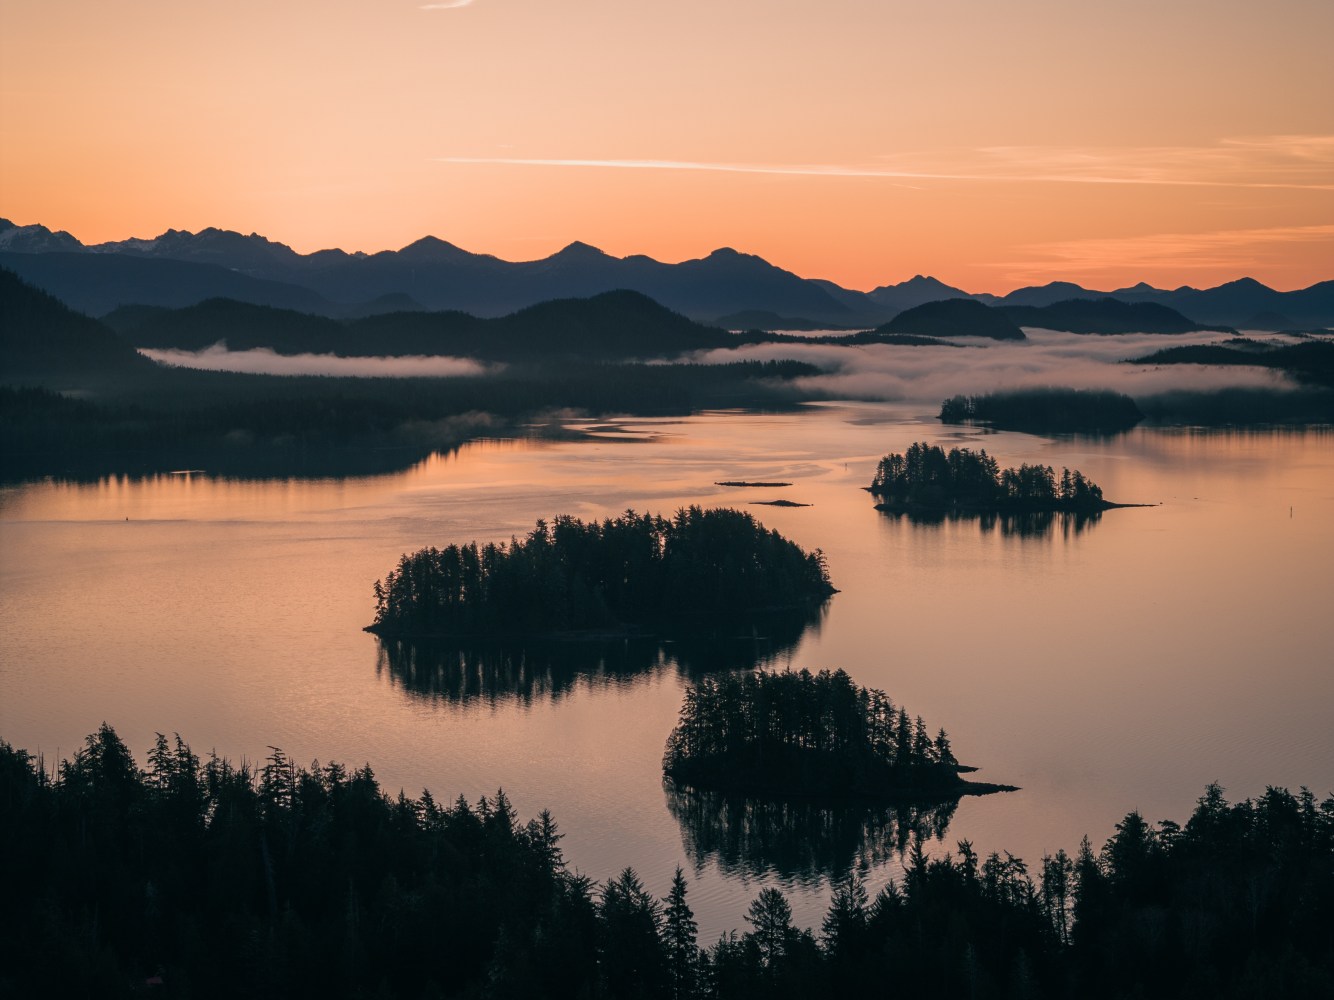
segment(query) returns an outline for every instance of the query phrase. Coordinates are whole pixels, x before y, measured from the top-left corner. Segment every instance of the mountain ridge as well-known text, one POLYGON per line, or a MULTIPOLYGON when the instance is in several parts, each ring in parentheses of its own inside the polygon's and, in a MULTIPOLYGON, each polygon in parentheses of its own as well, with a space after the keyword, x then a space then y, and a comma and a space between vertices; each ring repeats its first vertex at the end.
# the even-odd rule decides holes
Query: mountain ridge
POLYGON ((1006 294, 970 293, 923 274, 864 292, 823 279, 803 277, 754 255, 723 246, 701 257, 669 264, 639 253, 620 258, 577 239, 545 258, 520 262, 472 252, 430 235, 398 249, 367 253, 325 249, 303 254, 265 236, 209 227, 195 233, 170 228, 158 236, 85 245, 69 233, 0 219, 0 253, 6 266, 73 307, 98 314, 129 304, 181 307, 219 296, 340 317, 374 312, 376 301, 406 298, 430 310, 458 309, 479 316, 501 316, 546 300, 593 295, 622 288, 637 291, 690 318, 705 322, 756 309, 817 326, 876 326, 924 303, 964 297, 997 306, 1044 307, 1073 299, 1110 298, 1126 302, 1149 302, 1172 308, 1196 323, 1244 328, 1252 317, 1276 317, 1302 327, 1334 327, 1334 279, 1283 293, 1247 276, 1205 290, 1185 285, 1167 291, 1142 282, 1105 292, 1064 280, 1016 289, 1006 294), (231 274, 181 271, 183 264, 215 268, 231 274), (41 265, 29 260, 54 254, 68 255, 41 265), (246 286, 239 276, 268 285, 246 286), (138 261, 137 271, 122 262, 138 261))

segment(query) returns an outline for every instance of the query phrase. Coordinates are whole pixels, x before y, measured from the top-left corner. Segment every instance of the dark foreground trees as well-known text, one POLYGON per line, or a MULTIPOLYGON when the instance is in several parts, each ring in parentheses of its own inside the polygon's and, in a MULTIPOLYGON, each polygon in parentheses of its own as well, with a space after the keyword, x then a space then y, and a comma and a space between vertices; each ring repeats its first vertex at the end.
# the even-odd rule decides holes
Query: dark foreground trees
POLYGON ((960 509, 976 511, 1060 511, 1083 512, 1099 511, 1115 505, 1104 501, 1102 489, 1077 471, 1063 470, 1059 479, 1050 466, 1024 464, 1017 468, 1001 469, 995 459, 984 450, 953 448, 948 452, 924 442, 911 445, 904 454, 892 453, 881 459, 868 491, 882 501, 877 508, 892 511, 915 509, 960 509))
POLYGON ((1100 852, 1085 842, 1073 858, 1059 851, 1034 870, 1006 853, 981 858, 965 840, 954 854, 930 858, 915 840, 902 875, 873 897, 855 871, 840 879, 818 936, 793 924, 791 909, 777 887, 763 887, 744 917, 744 929, 701 949, 684 876, 678 871, 665 902, 654 898, 631 869, 599 886, 567 869, 550 814, 521 824, 503 793, 473 805, 384 795, 368 767, 296 766, 277 750, 258 768, 195 755, 183 741, 159 738, 142 770, 113 730, 104 726, 52 775, 25 752, 0 743, 0 996, 529 997, 767 998, 893 995, 993 998, 1262 998, 1330 996, 1334 989, 1334 800, 1272 788, 1257 799, 1231 804, 1211 785, 1185 825, 1128 814, 1100 852))
POLYGON ((657 625, 778 608, 817 605, 834 593, 821 551, 807 552, 742 511, 689 507, 670 519, 629 511, 614 519, 586 522, 566 514, 538 523, 528 535, 505 544, 470 544, 426 549, 402 557, 397 568, 375 584, 376 616, 370 631, 393 637, 524 635, 613 627, 626 624, 657 625))

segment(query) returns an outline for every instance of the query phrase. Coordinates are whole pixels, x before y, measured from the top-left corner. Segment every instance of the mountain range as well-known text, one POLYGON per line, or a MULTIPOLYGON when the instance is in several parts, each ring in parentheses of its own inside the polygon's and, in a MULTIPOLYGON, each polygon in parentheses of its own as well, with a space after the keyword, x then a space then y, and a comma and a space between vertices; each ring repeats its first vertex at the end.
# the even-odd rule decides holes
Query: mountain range
POLYGON ((262 236, 209 228, 195 233, 171 229, 157 237, 85 245, 69 233, 0 219, 0 264, 81 312, 101 316, 128 304, 182 308, 216 297, 346 319, 391 312, 455 310, 481 317, 503 316, 537 303, 622 289, 637 291, 690 318, 706 322, 767 314, 764 323, 789 322, 796 326, 873 327, 923 303, 969 297, 989 305, 1043 307, 1071 299, 1106 298, 1171 307, 1195 322, 1253 329, 1334 327, 1334 280, 1283 293, 1247 277, 1209 289, 1158 289, 1143 283, 1111 291, 1095 291, 1066 281, 1022 288, 1003 296, 969 293, 924 275, 862 293, 826 280, 804 278, 755 256, 724 247, 698 259, 671 264, 642 255, 616 257, 579 241, 542 260, 512 262, 487 254, 475 254, 429 235, 399 250, 367 254, 333 249, 304 254, 262 236))

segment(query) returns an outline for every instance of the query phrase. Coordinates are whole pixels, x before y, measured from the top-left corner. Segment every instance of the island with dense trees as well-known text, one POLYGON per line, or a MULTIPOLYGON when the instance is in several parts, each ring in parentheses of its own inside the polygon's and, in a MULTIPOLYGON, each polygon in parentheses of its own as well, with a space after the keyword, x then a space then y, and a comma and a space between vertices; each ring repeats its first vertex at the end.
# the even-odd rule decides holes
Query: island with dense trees
POLYGON ((881 996, 889 983, 895 996, 1116 1000, 1133 997, 1248 1000, 1327 996, 1334 992, 1334 799, 1272 787, 1256 798, 1229 804, 1216 784, 1207 788, 1187 821, 1152 823, 1131 811, 1099 850, 1086 837, 1074 853, 1060 849, 1030 865, 1005 851, 981 855, 966 839, 944 854, 914 833, 901 870, 873 895, 856 870, 834 880, 828 909, 818 929, 798 927, 782 890, 764 887, 743 914, 743 931, 702 943, 681 868, 661 899, 629 867, 599 883, 569 868, 557 821, 547 811, 523 823, 503 792, 473 802, 387 794, 368 765, 295 764, 279 749, 257 765, 195 754, 181 738, 158 737, 142 768, 114 730, 105 724, 57 767, 0 739, 0 996, 428 998, 596 997, 706 1000, 881 996))
POLYGON ((1028 513, 1051 512, 1092 513, 1126 505, 1104 501, 1102 489, 1077 470, 1064 469, 1058 480, 1051 466, 1022 464, 1019 468, 1001 469, 995 459, 984 450, 953 448, 948 452, 923 442, 911 445, 905 453, 892 453, 881 459, 868 491, 880 500, 875 509, 892 513, 924 510, 981 513, 1028 513))
POLYGON ((703 678, 686 692, 678 723, 668 737, 662 764, 666 777, 692 786, 783 798, 940 799, 1014 788, 964 781, 959 771, 967 770, 955 758, 943 728, 932 738, 920 716, 914 720, 882 691, 857 686, 845 671, 811 673, 805 670, 776 673, 758 671, 703 678))
POLYGON ((655 628, 785 608, 804 609, 825 602, 834 592, 821 550, 808 552, 742 511, 691 506, 668 518, 628 511, 618 517, 586 522, 569 515, 539 521, 531 532, 506 544, 452 544, 443 549, 427 548, 402 557, 397 568, 375 584, 376 615, 369 630, 383 637, 406 638, 537 635, 595 630, 618 630, 628 626, 655 628))

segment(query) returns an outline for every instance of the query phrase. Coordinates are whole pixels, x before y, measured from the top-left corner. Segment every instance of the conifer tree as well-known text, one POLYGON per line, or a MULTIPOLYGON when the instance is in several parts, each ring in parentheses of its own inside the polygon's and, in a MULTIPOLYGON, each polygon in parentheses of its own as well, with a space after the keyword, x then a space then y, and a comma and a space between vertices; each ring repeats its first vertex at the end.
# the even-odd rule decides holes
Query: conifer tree
POLYGON ((693 995, 699 967, 697 937, 697 925, 692 911, 686 902, 687 885, 682 868, 678 865, 675 871, 667 902, 664 919, 665 943, 673 1000, 682 1000, 693 995))

